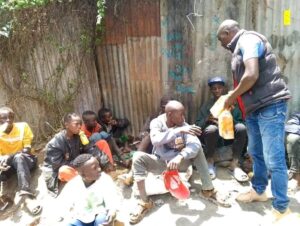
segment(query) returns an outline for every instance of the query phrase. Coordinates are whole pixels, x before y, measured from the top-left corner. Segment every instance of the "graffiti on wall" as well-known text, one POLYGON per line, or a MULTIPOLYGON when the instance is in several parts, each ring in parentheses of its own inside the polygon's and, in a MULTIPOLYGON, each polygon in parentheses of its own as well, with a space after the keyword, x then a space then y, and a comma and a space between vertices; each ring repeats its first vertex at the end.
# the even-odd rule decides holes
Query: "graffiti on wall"
MULTIPOLYGON (((175 87, 176 92, 183 93, 195 93, 193 85, 189 84, 188 79, 191 74, 191 68, 186 64, 186 59, 191 59, 187 56, 191 53, 191 47, 184 42, 184 35, 181 29, 176 29, 167 32, 164 38, 167 43, 167 46, 161 50, 162 56, 166 58, 169 63, 168 74, 168 78, 175 83, 175 87)), ((169 17, 165 17, 161 22, 161 26, 166 28, 171 25, 169 17)))

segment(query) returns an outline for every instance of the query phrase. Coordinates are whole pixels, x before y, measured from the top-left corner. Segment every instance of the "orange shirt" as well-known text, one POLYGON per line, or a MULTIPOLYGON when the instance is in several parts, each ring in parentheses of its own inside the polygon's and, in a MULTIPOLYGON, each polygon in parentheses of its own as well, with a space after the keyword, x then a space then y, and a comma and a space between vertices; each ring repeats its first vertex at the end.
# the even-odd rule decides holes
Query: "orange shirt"
POLYGON ((85 133, 85 135, 89 138, 93 135, 91 134, 98 133, 101 131, 101 127, 100 124, 97 123, 92 132, 89 131, 84 124, 81 126, 81 130, 85 133))
POLYGON ((0 132, 0 156, 3 155, 8 155, 13 154, 21 150, 26 147, 31 147, 31 143, 33 138, 33 134, 29 126, 26 122, 19 122, 17 123, 13 123, 13 128, 9 134, 3 133, 5 132, 0 132))

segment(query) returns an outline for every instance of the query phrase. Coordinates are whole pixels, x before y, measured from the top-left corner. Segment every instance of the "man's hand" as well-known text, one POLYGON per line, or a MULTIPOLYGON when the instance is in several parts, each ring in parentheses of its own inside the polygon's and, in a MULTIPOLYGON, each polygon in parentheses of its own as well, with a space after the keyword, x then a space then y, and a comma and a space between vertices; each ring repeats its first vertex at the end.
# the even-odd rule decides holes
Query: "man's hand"
POLYGON ((231 110, 231 108, 234 104, 236 101, 236 97, 235 97, 233 92, 232 91, 228 93, 225 98, 224 105, 224 109, 228 109, 231 110))
POLYGON ((29 147, 25 147, 24 149, 23 147, 22 153, 31 154, 31 148, 29 147))
POLYGON ((179 129, 181 129, 180 132, 187 134, 193 135, 196 136, 200 136, 202 132, 201 128, 195 125, 186 125, 188 126, 184 126, 179 129))
POLYGON ((218 119, 213 117, 211 114, 210 114, 207 119, 207 122, 212 123, 216 125, 218 125, 218 119))
POLYGON ((109 124, 113 126, 117 125, 117 121, 114 119, 112 119, 109 124))
POLYGON ((106 218, 106 222, 102 224, 104 225, 108 225, 111 224, 116 217, 116 212, 114 211, 108 211, 107 217, 106 218))
POLYGON ((0 170, 2 171, 6 171, 11 167, 8 165, 8 161, 10 157, 10 155, 3 155, 5 156, 1 156, 0 159, 0 170))
POLYGON ((178 169, 180 164, 183 159, 183 156, 181 155, 177 155, 177 156, 173 158, 169 163, 168 161, 167 168, 170 170, 176 170, 178 169))

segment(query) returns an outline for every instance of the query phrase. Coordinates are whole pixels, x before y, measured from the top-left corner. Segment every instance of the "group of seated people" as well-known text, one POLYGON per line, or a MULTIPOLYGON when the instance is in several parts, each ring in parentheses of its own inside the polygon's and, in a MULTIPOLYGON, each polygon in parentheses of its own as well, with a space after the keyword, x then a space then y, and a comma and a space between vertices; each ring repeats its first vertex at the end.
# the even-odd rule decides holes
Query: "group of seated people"
MULTIPOLYGON (((233 117, 235 136, 234 140, 225 140, 218 135, 218 120, 211 115, 210 109, 220 96, 225 94, 225 81, 220 77, 213 77, 208 82, 212 96, 202 107, 194 125, 189 125, 185 120, 185 109, 182 103, 169 96, 165 96, 161 99, 159 111, 148 118, 140 134, 140 141, 133 156, 132 163, 124 158, 118 140, 130 122, 126 119, 119 120, 113 118, 111 110, 104 108, 99 110, 98 115, 92 111, 84 111, 81 118, 77 113, 67 113, 63 120, 64 129, 55 135, 48 143, 45 148, 45 156, 42 169, 48 190, 56 197, 59 193, 59 183, 67 183, 60 195, 67 199, 64 203, 73 207, 74 215, 62 218, 69 225, 78 225, 109 224, 114 220, 117 208, 114 195, 115 187, 111 178, 104 173, 115 169, 115 158, 119 164, 131 168, 130 174, 137 186, 139 199, 136 207, 130 215, 130 224, 137 224, 153 206, 153 203, 146 193, 145 180, 149 172, 160 174, 167 169, 185 171, 191 164, 200 174, 202 186, 199 196, 216 204, 225 207, 230 207, 228 200, 215 189, 212 180, 217 177, 214 161, 214 155, 220 146, 232 145, 232 159, 228 167, 229 171, 237 181, 242 182, 248 181, 249 177, 239 166, 239 161, 247 147, 247 132, 238 105, 232 107, 231 112, 233 117)), ((11 172, 17 171, 19 194, 24 197, 25 203, 34 200, 35 195, 30 185, 30 170, 36 166, 37 160, 31 147, 33 136, 32 132, 28 124, 23 122, 14 122, 14 111, 7 107, 0 107, 0 180, 4 181, 11 172)), ((287 123, 286 129, 287 135, 287 152, 290 165, 290 175, 297 180, 300 188, 300 113, 294 115, 287 123)), ((40 213, 42 207, 36 204, 29 210, 35 215, 40 213)))

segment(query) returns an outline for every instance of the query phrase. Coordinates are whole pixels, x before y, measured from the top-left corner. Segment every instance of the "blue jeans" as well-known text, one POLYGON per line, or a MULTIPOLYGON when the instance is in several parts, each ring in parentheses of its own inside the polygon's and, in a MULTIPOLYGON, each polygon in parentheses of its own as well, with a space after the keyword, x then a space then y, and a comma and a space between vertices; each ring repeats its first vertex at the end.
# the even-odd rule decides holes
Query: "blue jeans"
POLYGON ((84 223, 79 220, 75 219, 72 223, 68 224, 68 226, 98 226, 106 222, 106 217, 107 215, 103 213, 102 214, 98 214, 93 222, 88 223, 84 223))
POLYGON ((246 122, 248 133, 249 142, 248 145, 248 149, 253 159, 253 166, 254 176, 252 179, 252 184, 253 188, 258 194, 262 194, 265 190, 268 183, 268 173, 271 177, 271 189, 274 199, 272 203, 273 207, 280 212, 284 212, 288 206, 289 200, 287 196, 287 187, 288 181, 287 168, 285 158, 285 153, 284 140, 285 134, 284 129, 284 125, 286 117, 287 105, 287 101, 279 101, 250 113, 246 118, 246 122))

